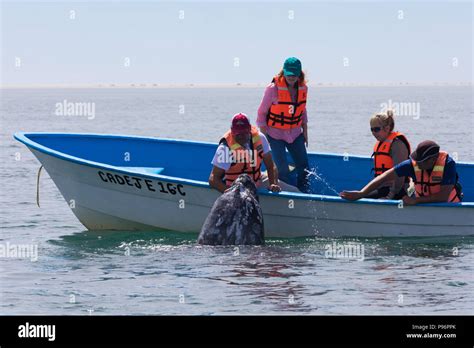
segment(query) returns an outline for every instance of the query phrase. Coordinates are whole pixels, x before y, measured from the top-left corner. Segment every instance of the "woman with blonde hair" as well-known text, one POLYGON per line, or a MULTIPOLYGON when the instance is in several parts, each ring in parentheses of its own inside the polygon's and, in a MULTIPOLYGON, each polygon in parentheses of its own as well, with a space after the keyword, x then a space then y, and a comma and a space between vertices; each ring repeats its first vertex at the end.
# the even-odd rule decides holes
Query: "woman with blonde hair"
MULTIPOLYGON (((399 132, 394 132, 395 123, 392 109, 385 112, 377 113, 372 116, 370 120, 370 126, 372 134, 377 140, 374 146, 372 155, 374 163, 373 167, 374 177, 377 177, 400 163, 408 159, 411 152, 410 144, 405 135, 399 132)), ((365 198, 386 199, 393 199, 398 200, 403 198, 406 194, 409 182, 409 177, 396 177, 395 180, 386 182, 380 187, 363 197, 365 198)), ((345 199, 344 192, 341 196, 345 199)))
POLYGON ((297 186, 300 191, 305 193, 309 192, 309 188, 307 175, 309 170, 308 158, 306 150, 308 142, 306 102, 307 92, 307 87, 300 60, 294 57, 289 57, 284 63, 283 68, 266 88, 264 96, 258 110, 258 115, 256 123, 259 127, 262 133, 266 135, 271 147, 273 157, 279 173, 279 179, 284 182, 289 183, 289 167, 286 155, 287 149, 294 162, 297 175, 297 186))

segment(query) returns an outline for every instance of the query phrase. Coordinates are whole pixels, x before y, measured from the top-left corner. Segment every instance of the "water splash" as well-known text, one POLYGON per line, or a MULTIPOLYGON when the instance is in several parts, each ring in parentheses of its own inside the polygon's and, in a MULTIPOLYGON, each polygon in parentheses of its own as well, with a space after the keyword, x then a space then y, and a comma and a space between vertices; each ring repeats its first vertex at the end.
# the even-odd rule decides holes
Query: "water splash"
POLYGON ((321 182, 327 188, 333 193, 337 196, 339 196, 339 194, 334 188, 334 187, 329 184, 323 177, 319 175, 316 171, 317 168, 312 168, 311 170, 305 169, 305 170, 308 174, 308 178, 310 178, 312 176, 317 180, 321 182))

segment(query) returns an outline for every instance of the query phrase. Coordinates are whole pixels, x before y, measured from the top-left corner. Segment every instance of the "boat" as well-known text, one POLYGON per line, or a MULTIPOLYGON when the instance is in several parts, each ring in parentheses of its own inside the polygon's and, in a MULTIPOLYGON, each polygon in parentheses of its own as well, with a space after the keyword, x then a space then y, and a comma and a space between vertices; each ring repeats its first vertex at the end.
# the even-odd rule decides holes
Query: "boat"
MULTIPOLYGON (((208 185, 208 178, 212 167, 211 160, 217 147, 215 143, 125 135, 50 133, 31 133, 19 132, 14 135, 15 139, 26 145, 36 157, 47 172, 80 222, 89 230, 169 230, 190 233, 198 233, 219 193, 208 185)), ((345 189, 361 189, 372 177, 372 160, 368 157, 344 154, 309 153, 308 157, 314 176, 311 185, 312 194, 285 192, 275 193, 260 189, 259 198, 264 217, 266 237, 290 238, 301 237, 382 237, 459 236, 474 235, 474 163, 457 163, 457 170, 463 187, 464 199, 462 203, 434 203, 403 207, 402 201, 365 199, 352 202, 340 198, 336 193, 345 189)))

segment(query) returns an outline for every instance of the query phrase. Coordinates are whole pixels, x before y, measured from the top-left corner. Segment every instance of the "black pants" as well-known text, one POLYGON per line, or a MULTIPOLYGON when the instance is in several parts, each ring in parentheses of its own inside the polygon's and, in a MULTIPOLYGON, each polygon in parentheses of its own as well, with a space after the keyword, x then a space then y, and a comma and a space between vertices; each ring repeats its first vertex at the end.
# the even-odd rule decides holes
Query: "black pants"
MULTIPOLYGON (((363 198, 368 198, 377 199, 384 198, 388 195, 390 191, 390 187, 386 186, 373 191, 371 194, 363 198)), ((406 196, 407 194, 404 188, 403 188, 391 199, 395 200, 399 200, 406 196)))

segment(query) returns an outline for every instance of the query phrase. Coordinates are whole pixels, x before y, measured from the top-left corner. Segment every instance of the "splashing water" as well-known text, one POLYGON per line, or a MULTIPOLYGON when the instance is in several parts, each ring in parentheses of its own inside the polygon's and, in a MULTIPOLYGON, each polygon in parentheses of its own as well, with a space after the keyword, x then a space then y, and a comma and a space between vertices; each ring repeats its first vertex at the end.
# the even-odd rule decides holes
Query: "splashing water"
POLYGON ((332 186, 322 177, 316 172, 316 168, 311 169, 313 170, 309 170, 305 169, 305 170, 308 174, 308 178, 311 178, 309 177, 314 176, 314 178, 322 183, 327 188, 333 193, 337 196, 339 196, 339 195, 338 191, 335 190, 333 186, 332 186))
MULTIPOLYGON (((318 220, 322 217, 324 220, 329 218, 324 202, 318 209, 316 205, 310 205, 313 212, 314 218, 312 222, 312 226, 315 236, 319 236, 319 224, 318 220), (320 218, 318 218, 318 211, 320 215, 320 218)), ((321 176, 316 172, 317 167, 311 170, 304 169, 308 174, 307 176, 310 181, 311 175, 317 180, 323 184, 323 185, 337 196, 340 194, 321 176)), ((324 194, 324 189, 317 193, 324 194)))

